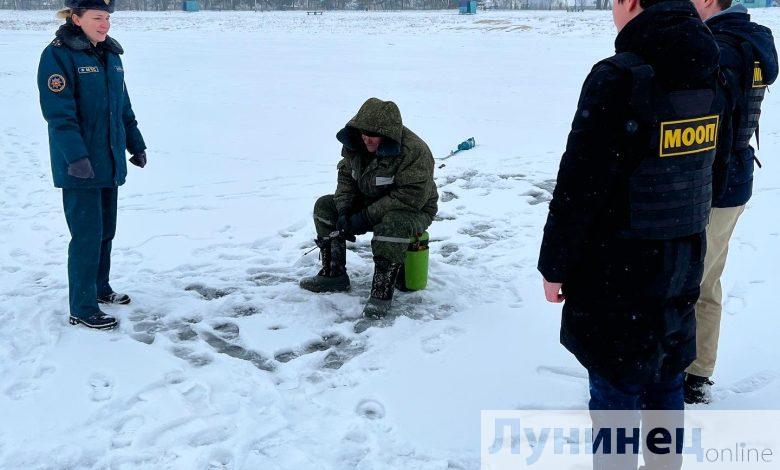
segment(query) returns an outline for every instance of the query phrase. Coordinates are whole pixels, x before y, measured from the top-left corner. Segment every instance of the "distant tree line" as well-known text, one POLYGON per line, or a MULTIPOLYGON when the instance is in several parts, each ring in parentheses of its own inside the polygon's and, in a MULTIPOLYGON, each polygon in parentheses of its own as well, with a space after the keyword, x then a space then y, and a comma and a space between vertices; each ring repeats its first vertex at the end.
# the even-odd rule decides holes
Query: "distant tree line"
POLYGON ((611 9, 612 5, 612 0, 484 0, 485 9, 508 10, 570 10, 574 11, 581 10, 592 10, 596 9, 601 10, 611 9))
MULTIPOLYGON (((433 10, 458 8, 461 0, 198 0, 201 10, 234 11, 312 10, 433 10)), ((479 9, 513 10, 552 9, 606 9, 611 8, 610 0, 479 0, 479 9)), ((182 9, 183 0, 115 0, 118 10, 164 11, 182 9)), ((56 10, 62 8, 63 0, 0 0, 0 9, 35 10, 56 10)))

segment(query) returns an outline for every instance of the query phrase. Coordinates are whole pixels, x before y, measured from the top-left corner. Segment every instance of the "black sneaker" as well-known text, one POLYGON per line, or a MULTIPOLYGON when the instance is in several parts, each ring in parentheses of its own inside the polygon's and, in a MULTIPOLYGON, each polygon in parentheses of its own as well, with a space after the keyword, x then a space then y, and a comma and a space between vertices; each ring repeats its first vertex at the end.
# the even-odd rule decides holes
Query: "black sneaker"
POLYGON ((125 294, 119 294, 115 292, 111 292, 111 293, 105 296, 96 298, 99 304, 115 304, 124 305, 128 304, 132 301, 129 296, 125 294))
POLYGON ((686 404, 707 404, 711 403, 711 387, 715 383, 708 378, 688 373, 685 375, 684 386, 684 399, 686 404))
POLYGON ((105 330, 115 329, 118 325, 117 319, 102 312, 82 317, 71 315, 69 321, 71 325, 78 325, 80 324, 92 329, 105 330))

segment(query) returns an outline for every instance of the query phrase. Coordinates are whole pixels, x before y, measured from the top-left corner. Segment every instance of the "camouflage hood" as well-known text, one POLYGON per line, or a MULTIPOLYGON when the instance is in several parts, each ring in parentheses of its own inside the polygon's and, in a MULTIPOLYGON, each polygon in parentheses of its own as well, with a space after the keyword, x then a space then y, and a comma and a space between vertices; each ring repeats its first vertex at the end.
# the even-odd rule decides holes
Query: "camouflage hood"
POLYGON ((362 152, 366 150, 360 135, 362 131, 380 135, 386 137, 377 150, 377 156, 383 157, 390 156, 397 156, 401 154, 404 128, 399 108, 394 102, 371 98, 365 102, 357 113, 336 136, 346 149, 355 152, 362 152))

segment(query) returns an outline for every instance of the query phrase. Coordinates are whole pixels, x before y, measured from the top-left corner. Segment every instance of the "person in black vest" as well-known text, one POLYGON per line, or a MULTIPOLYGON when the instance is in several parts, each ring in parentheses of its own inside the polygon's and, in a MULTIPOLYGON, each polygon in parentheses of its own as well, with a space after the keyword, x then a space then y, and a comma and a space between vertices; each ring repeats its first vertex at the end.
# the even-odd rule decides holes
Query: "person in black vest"
POLYGON ((697 358, 687 370, 685 381, 685 401, 692 404, 710 403, 711 397, 712 376, 715 368, 722 310, 722 292, 720 279, 725 267, 729 242, 737 222, 752 194, 754 163, 758 161, 750 141, 755 134, 757 144, 761 107, 767 87, 775 81, 778 75, 778 58, 773 36, 770 29, 752 22, 745 5, 733 4, 731 0, 692 0, 705 23, 713 33, 720 48, 720 66, 727 80, 729 119, 732 129, 730 155, 727 185, 724 194, 714 200, 707 232, 707 249, 700 297, 696 305, 697 333, 697 358))
MULTIPOLYGON (((683 372, 696 356, 694 305, 698 297, 706 247, 704 236, 715 182, 722 191, 725 163, 715 149, 724 135, 721 113, 724 106, 719 84, 717 44, 690 2, 673 0, 615 0, 612 13, 619 32, 615 41, 616 55, 595 65, 584 83, 560 167, 541 246, 538 268, 544 278, 544 289, 548 302, 564 302, 560 341, 588 370, 594 428, 601 425, 594 410, 630 410, 630 425, 640 424, 639 410, 683 410, 683 372)), ((638 455, 629 455, 614 468, 636 468, 638 455)), ((666 468, 679 468, 679 455, 673 455, 666 468)), ((594 455, 597 469, 607 465, 594 455)))
POLYGON ((138 127, 124 80, 124 69, 120 56, 124 52, 119 43, 107 35, 110 27, 110 15, 114 10, 113 0, 68 0, 67 8, 57 15, 65 21, 53 41, 43 50, 38 71, 38 84, 42 113, 48 124, 51 164, 55 187, 62 188, 64 212, 71 235, 68 256, 70 323, 96 329, 110 329, 117 326, 117 320, 101 311, 98 304, 129 304, 129 295, 116 293, 109 283, 111 247, 116 228, 118 187, 124 184, 127 173, 126 150, 133 155, 130 162, 142 169, 146 164, 146 146, 138 127))

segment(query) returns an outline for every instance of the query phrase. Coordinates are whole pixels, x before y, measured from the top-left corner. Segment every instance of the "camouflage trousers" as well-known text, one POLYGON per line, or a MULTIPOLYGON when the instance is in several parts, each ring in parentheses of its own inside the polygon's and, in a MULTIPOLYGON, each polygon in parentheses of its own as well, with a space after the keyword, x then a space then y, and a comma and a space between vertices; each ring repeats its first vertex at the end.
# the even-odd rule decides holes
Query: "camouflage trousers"
MULTIPOLYGON (((373 227, 372 249, 374 257, 383 257, 395 263, 403 263, 408 246, 410 242, 410 238, 426 230, 432 222, 432 218, 427 213, 412 211, 390 211, 373 227)), ((318 237, 326 237, 335 230, 338 217, 338 213, 333 195, 327 195, 318 199, 314 208, 314 221, 318 237)))

